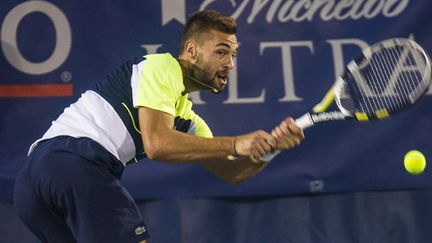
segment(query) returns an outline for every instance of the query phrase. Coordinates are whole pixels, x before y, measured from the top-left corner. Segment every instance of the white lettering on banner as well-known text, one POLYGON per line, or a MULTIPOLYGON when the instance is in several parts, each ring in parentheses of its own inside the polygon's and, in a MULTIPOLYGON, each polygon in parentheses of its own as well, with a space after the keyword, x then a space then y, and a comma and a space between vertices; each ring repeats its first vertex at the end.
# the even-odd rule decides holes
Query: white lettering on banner
MULTIPOLYGON (((280 22, 284 23, 290 21, 295 22, 312 21, 316 16, 320 17, 322 21, 338 20, 340 21, 350 19, 356 20, 361 18, 370 19, 374 18, 381 14, 383 16, 389 18, 399 15, 407 8, 410 0, 320 0, 248 0, 244 0, 237 6, 236 2, 232 2, 234 10, 230 16, 237 19, 247 10, 252 9, 247 18, 247 23, 252 24, 258 15, 266 11, 265 18, 268 23, 272 23, 275 19, 280 22), (247 7, 252 4, 251 8, 247 7)), ((207 0, 202 3, 199 9, 212 8, 212 3, 218 3, 214 0, 207 0)))
POLYGON ((37 75, 48 73, 56 69, 65 61, 69 54, 71 47, 72 38, 70 25, 64 13, 54 5, 45 1, 28 1, 14 7, 6 16, 1 27, 1 45, 5 56, 9 63, 17 69, 26 74, 37 75), (40 12, 46 15, 53 23, 56 35, 56 43, 52 55, 44 61, 36 63, 28 61, 26 58, 22 56, 18 48, 16 39, 18 26, 20 22, 24 17, 33 12, 40 12))
MULTIPOLYGON (((227 104, 241 104, 260 103, 264 103, 265 101, 265 90, 263 89, 261 90, 261 94, 257 97, 240 98, 238 95, 238 87, 237 68, 234 68, 230 73, 228 87, 228 99, 222 103, 227 104)), ((237 61, 238 60, 234 59, 234 66, 237 67, 237 61)))
POLYGON ((313 52, 313 45, 312 41, 294 41, 292 42, 264 42, 260 43, 260 49, 261 55, 266 48, 280 48, 282 56, 283 77, 285 93, 285 96, 278 100, 282 102, 291 101, 298 101, 303 100, 297 96, 296 97, 295 90, 293 70, 293 64, 291 48, 296 47, 308 47, 312 54, 313 52))

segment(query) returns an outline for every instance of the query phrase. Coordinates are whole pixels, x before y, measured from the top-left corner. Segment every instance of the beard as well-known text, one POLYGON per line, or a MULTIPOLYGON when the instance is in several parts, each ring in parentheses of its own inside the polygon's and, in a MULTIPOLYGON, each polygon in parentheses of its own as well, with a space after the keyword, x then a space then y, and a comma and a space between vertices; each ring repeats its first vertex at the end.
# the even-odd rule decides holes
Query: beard
POLYGON ((197 57, 196 63, 192 66, 191 74, 196 80, 197 81, 208 88, 214 93, 219 93, 224 89, 225 85, 218 83, 216 79, 216 75, 215 72, 210 71, 212 70, 209 64, 205 62, 201 53, 199 53, 197 57))

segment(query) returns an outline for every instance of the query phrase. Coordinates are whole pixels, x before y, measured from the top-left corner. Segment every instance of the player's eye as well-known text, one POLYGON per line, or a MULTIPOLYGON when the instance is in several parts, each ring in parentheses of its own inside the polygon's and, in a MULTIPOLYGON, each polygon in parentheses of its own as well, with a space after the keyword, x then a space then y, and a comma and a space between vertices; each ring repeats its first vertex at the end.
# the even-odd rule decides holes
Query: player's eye
POLYGON ((221 57, 225 56, 226 52, 221 50, 217 51, 216 50, 217 55, 221 56, 221 57))

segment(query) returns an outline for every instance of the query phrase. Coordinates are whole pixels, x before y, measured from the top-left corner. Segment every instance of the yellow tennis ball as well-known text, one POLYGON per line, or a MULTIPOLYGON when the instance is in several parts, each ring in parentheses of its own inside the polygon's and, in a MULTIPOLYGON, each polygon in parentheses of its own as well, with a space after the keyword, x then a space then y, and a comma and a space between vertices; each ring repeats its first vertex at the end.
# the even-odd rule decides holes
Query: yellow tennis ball
POLYGON ((404 166, 407 171, 412 174, 415 175, 419 174, 423 172, 426 166, 426 161, 425 157, 420 151, 416 150, 410 150, 404 157, 404 166))

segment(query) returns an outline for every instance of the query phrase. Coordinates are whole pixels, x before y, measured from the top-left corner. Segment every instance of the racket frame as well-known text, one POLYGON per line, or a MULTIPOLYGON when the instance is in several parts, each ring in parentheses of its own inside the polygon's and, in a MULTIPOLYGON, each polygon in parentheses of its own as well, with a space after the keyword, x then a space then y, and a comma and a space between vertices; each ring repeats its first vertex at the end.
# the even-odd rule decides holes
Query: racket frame
MULTIPOLYGON (((358 121, 368 121, 369 119, 361 114, 356 114, 349 111, 341 105, 342 94, 341 90, 344 88, 345 84, 341 74, 337 78, 331 88, 327 92, 321 102, 313 107, 312 111, 306 113, 295 120, 297 125, 301 128, 304 129, 308 128, 320 122, 336 120, 345 120, 354 118, 358 121), (327 112, 328 107, 335 101, 339 110, 327 112)), ((421 85, 419 85, 418 89, 423 89, 425 92, 430 84, 431 75, 430 58, 420 45, 414 41, 404 38, 394 38, 379 42, 363 50, 362 53, 363 57, 367 60, 371 58, 373 54, 383 48, 389 48, 398 45, 409 45, 420 52, 423 56, 426 68, 424 68, 424 73, 422 73, 423 81, 421 85)), ((362 67, 355 60, 351 60, 347 65, 347 69, 351 71, 362 67)), ((411 103, 413 103, 418 99, 411 99, 411 103)), ((384 118, 388 116, 383 116, 384 118)))
MULTIPOLYGON (((345 120, 354 118, 359 121, 367 121, 370 119, 353 114, 353 113, 343 107, 340 101, 342 92, 339 91, 345 87, 345 82, 342 77, 343 73, 336 78, 336 79, 333 85, 327 92, 322 101, 313 107, 312 111, 306 113, 295 120, 296 123, 300 128, 305 129, 313 126, 317 123, 326 121, 337 120, 345 120), (339 110, 327 112, 328 107, 335 101, 339 110)), ((415 99, 411 98, 411 105, 426 92, 427 88, 430 84, 431 76, 431 69, 430 58, 428 55, 419 44, 412 40, 404 38, 394 38, 379 42, 363 50, 362 54, 366 59, 370 59, 377 50, 384 48, 388 48, 397 45, 404 45, 407 43, 422 54, 425 61, 425 72, 422 74, 423 80, 422 85, 417 88, 424 91, 415 99)), ((269 162, 282 151, 278 150, 273 153, 267 155, 261 158, 264 162, 269 162)), ((361 68, 355 60, 351 60, 346 67, 350 70, 361 68)))

